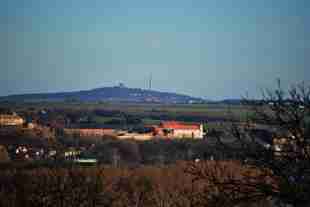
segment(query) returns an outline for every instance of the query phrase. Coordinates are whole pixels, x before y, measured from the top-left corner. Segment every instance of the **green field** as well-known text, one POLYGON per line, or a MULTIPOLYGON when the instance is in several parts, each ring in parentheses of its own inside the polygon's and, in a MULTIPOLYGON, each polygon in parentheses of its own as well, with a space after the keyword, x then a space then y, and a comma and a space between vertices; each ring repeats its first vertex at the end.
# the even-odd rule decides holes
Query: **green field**
MULTIPOLYGON (((159 115, 168 116, 172 118, 183 116, 182 117, 190 116, 195 117, 207 117, 210 119, 226 119, 233 118, 239 120, 244 120, 248 116, 252 114, 250 109, 248 106, 238 105, 210 104, 156 104, 134 103, 110 103, 106 102, 98 103, 70 103, 56 102, 50 103, 44 102, 42 103, 15 103, 17 104, 0 103, 0 107, 3 108, 7 107, 17 112, 22 111, 37 111, 43 109, 59 109, 78 112, 81 111, 88 112, 96 110, 115 111, 123 112, 124 113, 138 116, 142 116, 146 123, 151 123, 149 124, 157 123, 159 119, 149 118, 153 116, 159 115)), ((97 116, 93 118, 99 123, 103 123, 110 120, 120 118, 118 117, 107 117, 97 116)))
POLYGON ((97 109, 114 110, 120 110, 130 112, 136 112, 157 111, 164 112, 187 113, 211 113, 209 112, 217 113, 221 113, 226 112, 230 110, 233 112, 241 112, 248 111, 248 107, 241 105, 235 105, 213 104, 154 104, 132 103, 64 103, 60 102, 50 103, 44 102, 42 103, 15 103, 17 104, 0 103, 0 107, 6 107, 18 109, 22 109, 33 108, 37 109, 58 108, 76 110, 93 110, 97 109))

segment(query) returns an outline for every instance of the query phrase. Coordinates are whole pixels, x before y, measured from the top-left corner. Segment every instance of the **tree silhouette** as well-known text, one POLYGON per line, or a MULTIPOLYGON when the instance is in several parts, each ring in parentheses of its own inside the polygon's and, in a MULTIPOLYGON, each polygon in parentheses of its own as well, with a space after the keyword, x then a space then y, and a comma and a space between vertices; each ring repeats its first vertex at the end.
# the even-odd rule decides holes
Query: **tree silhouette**
POLYGON ((7 150, 4 146, 0 145, 0 164, 2 162, 6 162, 10 161, 9 155, 7 150))
POLYGON ((205 162, 193 164, 186 170, 198 180, 202 180, 209 184, 209 188, 213 189, 215 193, 208 195, 210 202, 222 198, 228 199, 229 205, 238 204, 250 201, 268 200, 275 205, 281 206, 289 204, 292 206, 310 206, 310 138, 308 133, 310 109, 310 88, 303 83, 293 86, 286 91, 282 89, 279 79, 277 89, 271 90, 263 90, 263 99, 258 101, 245 98, 243 103, 247 106, 250 106, 254 114, 244 123, 236 122, 232 121, 229 125, 229 136, 234 137, 235 142, 229 145, 222 140, 226 139, 222 136, 217 136, 218 145, 225 153, 232 152, 236 155, 234 158, 240 160, 240 169, 236 170, 240 173, 239 177, 234 174, 229 174, 228 169, 219 162, 207 167, 205 162), (271 134, 271 140, 266 143, 266 136, 261 137, 256 133, 252 132, 258 129, 265 130, 271 134), (220 172, 224 174, 221 176, 215 176, 215 174, 220 172))

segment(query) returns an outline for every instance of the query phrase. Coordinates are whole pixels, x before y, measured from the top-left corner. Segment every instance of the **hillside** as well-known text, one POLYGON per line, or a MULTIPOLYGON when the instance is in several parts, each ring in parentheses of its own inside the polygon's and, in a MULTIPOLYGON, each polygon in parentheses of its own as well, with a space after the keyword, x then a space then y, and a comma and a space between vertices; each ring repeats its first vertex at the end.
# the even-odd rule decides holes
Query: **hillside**
POLYGON ((205 101, 201 98, 197 98, 186 95, 173 93, 155 91, 153 90, 147 90, 136 88, 130 88, 117 86, 115 87, 106 87, 89 90, 70 92, 48 93, 29 94, 13 95, 2 97, 0 97, 0 101, 28 102, 51 101, 99 101, 122 102, 145 102, 168 103, 200 103, 205 101))

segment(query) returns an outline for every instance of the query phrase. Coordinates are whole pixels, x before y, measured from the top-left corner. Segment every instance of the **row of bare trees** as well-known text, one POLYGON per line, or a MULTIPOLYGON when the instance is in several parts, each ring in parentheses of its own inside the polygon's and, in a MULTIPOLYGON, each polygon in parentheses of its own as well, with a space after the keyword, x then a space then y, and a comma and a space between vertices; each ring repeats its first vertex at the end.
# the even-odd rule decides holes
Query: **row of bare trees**
MULTIPOLYGON (((11 206, 38 206, 42 207, 47 206, 63 207, 78 206, 106 206, 147 207, 176 207, 180 206, 184 207, 217 206, 228 206, 232 191, 214 187, 210 182, 201 177, 197 179, 194 168, 189 168, 189 166, 195 166, 195 163, 181 162, 176 164, 163 167, 145 166, 133 169, 125 168, 97 167, 99 168, 74 168, 70 169, 60 168, 51 169, 43 168, 28 170, 10 170, 0 172, 0 206, 8 207, 11 206), (229 197, 225 198, 224 196, 217 200, 219 195, 225 192, 229 197)), ((202 164, 206 170, 214 179, 223 180, 229 180, 231 176, 242 178, 242 171, 247 171, 247 173, 258 173, 251 169, 246 169, 237 162, 231 161, 207 161, 202 164)), ((258 202, 265 202, 259 206, 262 206, 269 204, 262 198, 258 202)), ((245 201, 241 204, 251 206, 249 201, 245 201)), ((202 176, 209 176, 205 174, 202 176)))

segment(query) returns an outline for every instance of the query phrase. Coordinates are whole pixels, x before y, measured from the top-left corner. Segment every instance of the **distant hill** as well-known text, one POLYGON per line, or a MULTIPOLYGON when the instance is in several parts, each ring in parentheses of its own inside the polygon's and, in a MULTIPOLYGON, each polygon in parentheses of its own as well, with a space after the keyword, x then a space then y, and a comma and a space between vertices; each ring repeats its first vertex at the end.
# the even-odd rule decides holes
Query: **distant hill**
POLYGON ((80 101, 84 102, 93 101, 99 101, 122 102, 142 102, 165 103, 201 103, 205 100, 201 98, 192 97, 187 95, 172 93, 155 91, 136 88, 129 88, 122 86, 117 86, 115 87, 106 87, 89 90, 70 92, 47 93, 29 94, 13 95, 2 97, 0 97, 0 101, 25 102, 33 102, 48 101, 52 102, 59 101, 66 101, 71 102, 80 101))

